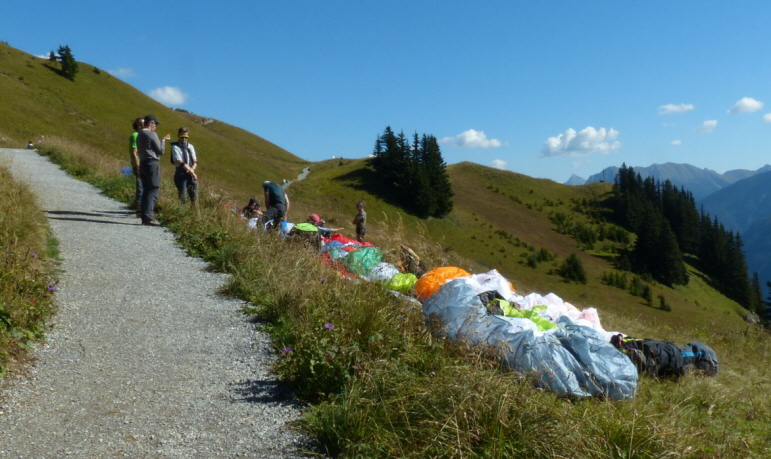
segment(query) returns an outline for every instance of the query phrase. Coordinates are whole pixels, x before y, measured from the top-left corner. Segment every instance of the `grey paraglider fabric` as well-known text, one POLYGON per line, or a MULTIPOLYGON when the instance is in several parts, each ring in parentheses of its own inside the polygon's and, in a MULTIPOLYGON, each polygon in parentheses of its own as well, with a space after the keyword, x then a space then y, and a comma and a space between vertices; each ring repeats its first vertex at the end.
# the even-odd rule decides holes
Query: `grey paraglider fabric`
POLYGON ((575 397, 605 397, 617 400, 634 398, 637 381, 637 370, 629 360, 596 332, 590 328, 573 324, 566 316, 557 321, 559 328, 541 333, 536 331, 534 324, 527 319, 511 318, 489 314, 472 286, 462 277, 446 283, 423 303, 423 313, 430 319, 440 319, 442 335, 452 339, 464 339, 471 342, 499 346, 503 362, 516 371, 533 375, 538 386, 548 389, 562 396, 575 397))

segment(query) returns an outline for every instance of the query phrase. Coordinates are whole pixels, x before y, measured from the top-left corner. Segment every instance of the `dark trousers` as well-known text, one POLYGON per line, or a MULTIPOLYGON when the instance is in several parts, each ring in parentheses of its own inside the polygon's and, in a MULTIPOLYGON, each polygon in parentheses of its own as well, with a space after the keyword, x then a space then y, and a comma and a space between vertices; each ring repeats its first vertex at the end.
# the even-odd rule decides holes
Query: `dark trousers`
POLYGON ((263 214, 263 218, 264 222, 274 221, 273 222, 274 225, 278 225, 283 218, 285 217, 286 213, 286 206, 283 204, 277 204, 267 209, 263 214))
POLYGON ((177 167, 174 177, 174 181, 179 193, 179 198, 182 203, 186 203, 188 195, 192 203, 198 200, 198 182, 189 174, 185 172, 181 167, 177 167))
POLYGON ((136 210, 141 210, 141 204, 143 193, 143 186, 141 177, 138 173, 138 170, 135 179, 135 206, 136 210))
POLYGON ((140 163, 140 167, 143 191, 141 202, 141 217, 143 222, 148 222, 154 219, 154 211, 156 202, 159 194, 160 184, 160 175, 159 164, 157 160, 152 160, 140 163))

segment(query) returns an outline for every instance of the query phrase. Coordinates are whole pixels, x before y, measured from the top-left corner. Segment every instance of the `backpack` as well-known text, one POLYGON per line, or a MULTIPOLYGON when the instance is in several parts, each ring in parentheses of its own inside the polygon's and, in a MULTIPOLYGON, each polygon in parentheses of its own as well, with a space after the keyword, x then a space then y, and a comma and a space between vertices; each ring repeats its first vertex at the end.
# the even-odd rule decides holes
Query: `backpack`
POLYGON ((686 374, 687 370, 680 349, 674 343, 647 339, 623 338, 619 335, 614 335, 611 339, 611 343, 634 363, 639 372, 643 372, 654 378, 669 377, 676 379, 686 374))
POLYGON ((691 342, 680 348, 680 351, 687 371, 697 370, 701 371, 708 376, 716 376, 719 371, 719 362, 715 351, 709 346, 700 342, 691 342))

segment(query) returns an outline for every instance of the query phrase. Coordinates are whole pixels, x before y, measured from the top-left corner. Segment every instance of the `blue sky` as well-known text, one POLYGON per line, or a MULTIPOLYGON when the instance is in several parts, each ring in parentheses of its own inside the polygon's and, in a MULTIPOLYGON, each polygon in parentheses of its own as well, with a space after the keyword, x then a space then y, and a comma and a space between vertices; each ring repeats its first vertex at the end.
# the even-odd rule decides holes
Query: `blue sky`
MULTIPOLYGON (((756 169, 771 162, 771 53, 770 2, 734 2, 422 1, 286 1, 235 2, 132 2, 76 1, 72 2, 30 1, 6 6, 0 18, 0 40, 29 53, 42 56, 62 45, 69 45, 76 59, 108 71, 167 105, 225 121, 262 136, 301 157, 314 161, 334 157, 356 158, 367 156, 387 124, 397 131, 436 135, 447 163, 469 161, 564 183, 573 173, 585 178, 609 166, 643 166, 671 161, 717 170, 756 169)), ((144 114, 127 113, 127 120, 144 114)))

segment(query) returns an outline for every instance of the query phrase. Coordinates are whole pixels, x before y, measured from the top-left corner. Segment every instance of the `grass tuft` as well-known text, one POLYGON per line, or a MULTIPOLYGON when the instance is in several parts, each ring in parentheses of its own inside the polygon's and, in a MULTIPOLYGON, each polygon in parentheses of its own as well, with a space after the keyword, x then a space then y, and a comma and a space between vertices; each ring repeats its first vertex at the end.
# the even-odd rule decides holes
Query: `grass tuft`
POLYGON ((22 359, 29 343, 42 337, 47 318, 54 312, 53 294, 56 290, 55 271, 55 262, 58 255, 58 245, 49 232, 46 219, 32 192, 24 185, 14 181, 9 171, 0 167, 0 212, 0 245, 3 254, 0 260, 0 376, 17 360, 22 359))

